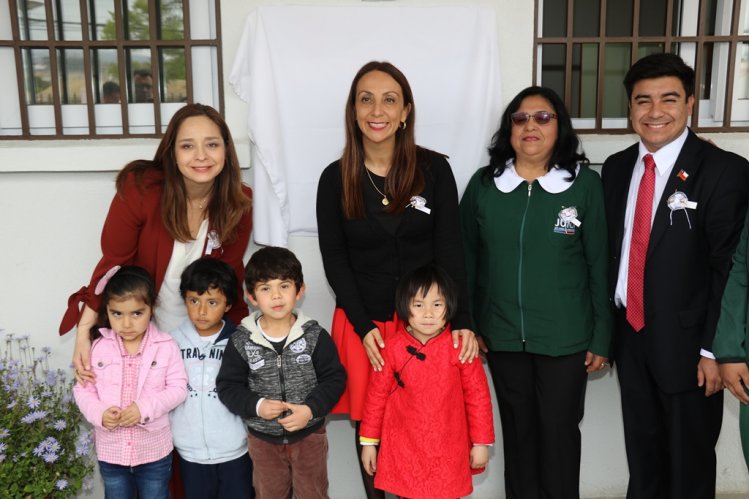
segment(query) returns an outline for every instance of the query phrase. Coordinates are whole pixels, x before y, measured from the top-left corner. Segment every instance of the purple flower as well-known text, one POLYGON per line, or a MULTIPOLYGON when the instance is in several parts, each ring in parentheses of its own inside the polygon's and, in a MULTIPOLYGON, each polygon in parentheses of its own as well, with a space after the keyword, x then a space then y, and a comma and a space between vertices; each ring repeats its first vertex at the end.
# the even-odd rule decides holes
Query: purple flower
POLYGON ((32 423, 35 421, 42 419, 47 416, 46 411, 40 410, 29 413, 22 418, 21 417, 21 422, 28 424, 32 423))
POLYGON ((5 443, 1 442, 0 443, 0 453, 4 453, 7 447, 5 443))
POLYGON ((36 447, 32 450, 32 454, 35 456, 40 457, 44 454, 46 450, 43 442, 36 447))
POLYGON ((8 437, 10 433, 8 429, 4 428, 1 428, 0 431, 0 439, 2 439, 8 437))
POLYGON ((49 452, 56 453, 61 450, 61 446, 58 441, 54 441, 49 443, 48 442, 47 449, 49 452))
POLYGON ((67 423, 63 420, 59 419, 55 421, 53 425, 54 429, 60 431, 64 430, 67 426, 67 423))
POLYGON ((46 453, 42 456, 45 462, 49 464, 53 463, 57 460, 59 456, 56 454, 52 452, 47 452, 49 453, 46 453))
POLYGON ((9 403, 6 407, 9 410, 14 408, 17 404, 17 400, 13 400, 13 401, 9 403))
POLYGON ((56 484, 57 489, 62 491, 63 490, 67 487, 68 483, 68 481, 64 479, 61 479, 57 481, 56 484))
POLYGON ((49 355, 51 352, 51 348, 47 346, 43 347, 42 346, 41 350, 43 353, 49 355))
POLYGON ((0 463, 4 462, 6 458, 6 455, 4 454, 0 454, 0 463))
POLYGON ((83 491, 89 492, 93 490, 94 480, 93 476, 89 475, 84 479, 82 483, 82 487, 83 491))
POLYGON ((36 409, 38 408, 40 404, 40 400, 32 395, 33 396, 29 396, 27 402, 27 406, 31 409, 36 409))

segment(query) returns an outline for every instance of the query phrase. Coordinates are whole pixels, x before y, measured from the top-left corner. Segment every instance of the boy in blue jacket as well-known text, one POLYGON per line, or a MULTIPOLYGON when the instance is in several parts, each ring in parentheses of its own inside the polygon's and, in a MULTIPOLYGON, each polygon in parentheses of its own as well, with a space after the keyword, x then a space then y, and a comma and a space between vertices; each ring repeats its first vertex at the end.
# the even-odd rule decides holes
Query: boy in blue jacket
POLYGON ((235 273, 228 264, 213 258, 201 258, 189 265, 181 275, 180 292, 187 306, 188 320, 171 333, 180 348, 188 379, 188 395, 186 401, 170 414, 174 444, 179 455, 180 471, 186 499, 250 499, 254 496, 252 482, 252 465, 248 452, 246 428, 241 418, 231 413, 219 400, 216 391, 216 379, 227 343, 236 326, 223 317, 235 302, 237 285, 235 273))

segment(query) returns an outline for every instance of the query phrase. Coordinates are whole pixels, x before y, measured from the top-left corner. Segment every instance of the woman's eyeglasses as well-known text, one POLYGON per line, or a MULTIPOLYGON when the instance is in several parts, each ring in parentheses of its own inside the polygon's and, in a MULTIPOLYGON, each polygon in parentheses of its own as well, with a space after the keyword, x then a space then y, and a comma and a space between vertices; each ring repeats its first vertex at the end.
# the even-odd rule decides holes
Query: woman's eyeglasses
POLYGON ((537 124, 542 125, 548 124, 551 120, 556 118, 557 114, 546 111, 538 111, 532 114, 524 112, 516 112, 511 114, 510 118, 513 124, 518 125, 524 125, 532 118, 537 124))

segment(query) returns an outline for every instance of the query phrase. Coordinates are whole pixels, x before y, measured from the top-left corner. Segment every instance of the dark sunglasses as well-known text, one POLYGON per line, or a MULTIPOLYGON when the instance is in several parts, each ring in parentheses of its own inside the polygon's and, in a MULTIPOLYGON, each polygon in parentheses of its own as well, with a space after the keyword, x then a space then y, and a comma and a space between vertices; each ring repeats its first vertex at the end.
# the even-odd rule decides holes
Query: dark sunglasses
POLYGON ((532 118, 537 124, 542 125, 548 124, 552 120, 558 116, 554 113, 543 111, 538 111, 532 114, 524 112, 516 112, 511 114, 510 118, 513 124, 518 125, 524 125, 532 118))

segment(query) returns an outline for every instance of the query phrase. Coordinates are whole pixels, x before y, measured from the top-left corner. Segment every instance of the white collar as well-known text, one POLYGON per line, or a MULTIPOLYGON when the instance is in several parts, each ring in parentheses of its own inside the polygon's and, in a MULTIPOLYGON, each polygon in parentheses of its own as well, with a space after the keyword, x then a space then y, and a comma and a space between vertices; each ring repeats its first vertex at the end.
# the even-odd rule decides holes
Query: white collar
POLYGON ((663 146, 653 153, 647 150, 640 139, 637 165, 643 164, 643 157, 648 154, 652 154, 654 160, 656 164, 656 168, 660 176, 667 174, 675 163, 688 136, 688 128, 685 128, 681 135, 669 143, 663 146))
MULTIPOLYGON (((563 192, 571 187, 574 181, 568 181, 569 173, 564 169, 553 167, 546 174, 536 179, 542 188, 549 193, 555 194, 563 192)), ((494 177, 494 181, 497 189, 504 193, 508 193, 513 191, 521 184, 528 181, 516 173, 513 159, 509 159, 506 163, 505 169, 499 177, 494 177)), ((575 171, 576 176, 579 172, 580 166, 578 162, 575 171)))

